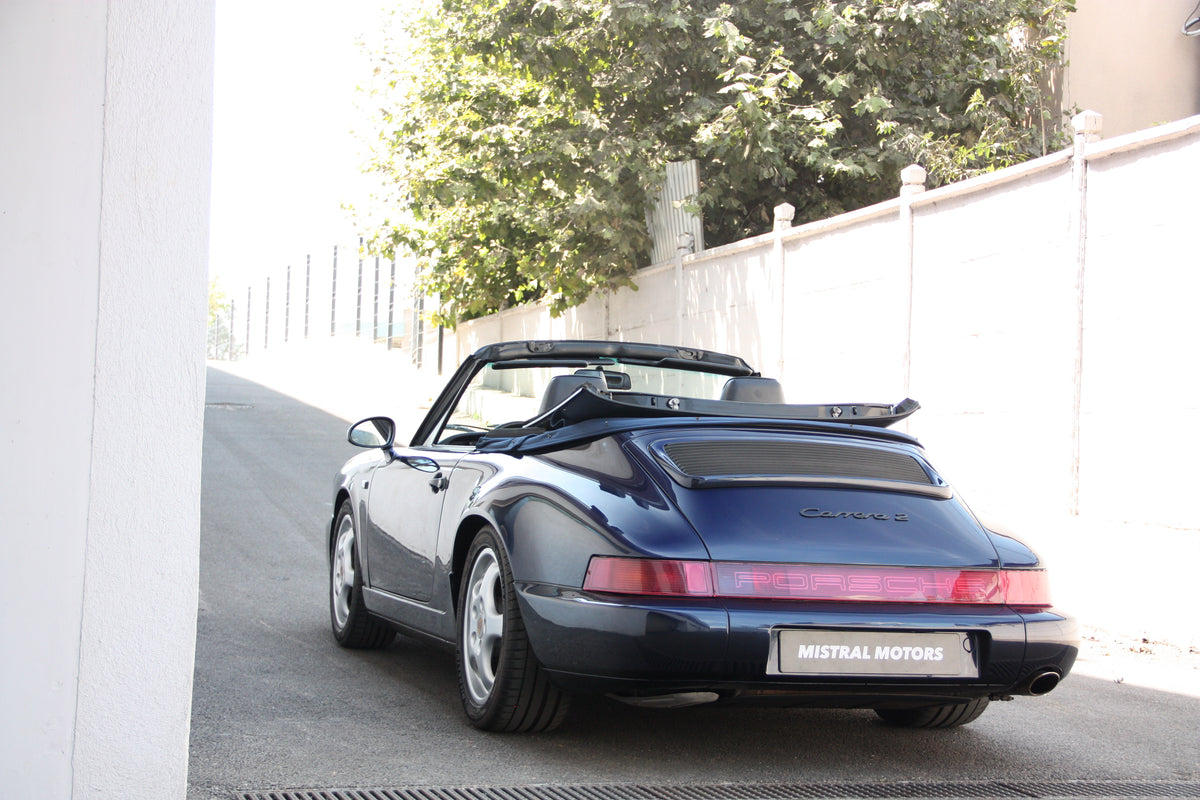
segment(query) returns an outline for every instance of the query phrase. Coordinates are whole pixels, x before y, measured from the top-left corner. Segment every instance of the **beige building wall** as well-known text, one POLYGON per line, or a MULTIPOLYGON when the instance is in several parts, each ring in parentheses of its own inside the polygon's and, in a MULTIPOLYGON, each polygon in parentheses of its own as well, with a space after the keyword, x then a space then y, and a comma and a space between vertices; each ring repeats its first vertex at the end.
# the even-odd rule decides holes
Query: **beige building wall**
POLYGON ((1064 83, 1064 105, 1070 114, 1073 109, 1098 111, 1104 115, 1104 136, 1111 137, 1200 114, 1200 36, 1185 36, 1180 29, 1194 14, 1197 0, 1077 0, 1077 12, 1069 17, 1068 60, 1064 83))

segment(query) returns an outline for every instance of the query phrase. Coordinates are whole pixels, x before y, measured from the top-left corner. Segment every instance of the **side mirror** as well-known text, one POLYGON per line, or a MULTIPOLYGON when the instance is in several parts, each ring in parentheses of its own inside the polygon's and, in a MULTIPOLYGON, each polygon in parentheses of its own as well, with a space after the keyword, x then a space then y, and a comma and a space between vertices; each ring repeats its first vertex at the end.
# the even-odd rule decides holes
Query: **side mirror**
POLYGON ((388 448, 392 446, 396 430, 395 422, 389 417, 373 417, 356 422, 348 431, 348 441, 355 446, 367 448, 388 448))

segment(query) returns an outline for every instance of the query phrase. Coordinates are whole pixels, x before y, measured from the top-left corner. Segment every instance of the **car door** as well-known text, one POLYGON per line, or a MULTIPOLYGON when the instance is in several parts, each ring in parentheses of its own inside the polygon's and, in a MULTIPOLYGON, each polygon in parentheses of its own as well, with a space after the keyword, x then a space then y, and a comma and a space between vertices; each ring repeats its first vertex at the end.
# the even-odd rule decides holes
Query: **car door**
POLYGON ((368 488, 368 524, 365 532, 368 557, 368 580, 372 588, 421 602, 428 602, 431 598, 438 533, 443 504, 451 472, 463 453, 436 448, 398 448, 395 452, 396 458, 376 469, 368 488))

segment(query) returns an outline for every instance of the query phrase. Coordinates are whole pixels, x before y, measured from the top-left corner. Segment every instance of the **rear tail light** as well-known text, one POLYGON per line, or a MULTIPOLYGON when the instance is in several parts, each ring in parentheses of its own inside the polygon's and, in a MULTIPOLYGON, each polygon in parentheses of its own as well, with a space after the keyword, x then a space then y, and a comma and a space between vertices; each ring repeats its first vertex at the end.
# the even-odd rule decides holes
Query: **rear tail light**
POLYGON ((586 591, 624 595, 713 597, 834 601, 932 603, 1049 607, 1050 603, 1046 573, 1041 570, 1002 570, 747 563, 644 559, 595 556, 591 559, 583 587, 586 591))
POLYGON ((1001 573, 1005 582, 1005 595, 1007 605, 1035 607, 1048 607, 1052 604, 1048 576, 1046 570, 1009 570, 1001 573))
POLYGON ((607 593, 658 596, 713 596, 709 562, 597 557, 592 557, 583 586, 587 590, 607 593))

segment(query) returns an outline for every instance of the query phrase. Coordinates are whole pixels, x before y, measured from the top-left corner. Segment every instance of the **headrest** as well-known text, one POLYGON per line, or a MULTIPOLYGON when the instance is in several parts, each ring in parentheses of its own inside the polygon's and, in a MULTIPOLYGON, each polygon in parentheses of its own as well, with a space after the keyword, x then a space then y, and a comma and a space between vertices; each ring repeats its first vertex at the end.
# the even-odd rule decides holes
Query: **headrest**
POLYGON ((729 379, 724 386, 720 400, 726 401, 781 404, 785 402, 781 384, 773 378, 757 377, 735 377, 729 379))
POLYGON ((598 392, 607 393, 607 385, 601 374, 591 375, 562 375, 552 378, 548 384, 542 397, 539 415, 544 414, 565 400, 580 387, 586 385, 590 386, 598 392))

